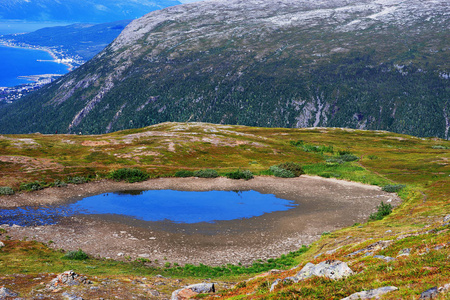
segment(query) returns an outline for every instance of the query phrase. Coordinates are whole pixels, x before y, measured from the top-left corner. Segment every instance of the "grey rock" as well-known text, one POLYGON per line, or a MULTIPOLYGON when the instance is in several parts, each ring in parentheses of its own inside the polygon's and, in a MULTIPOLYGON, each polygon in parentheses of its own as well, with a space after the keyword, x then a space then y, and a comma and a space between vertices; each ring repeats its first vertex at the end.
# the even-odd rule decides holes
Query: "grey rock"
POLYGON ((69 286, 73 286, 81 284, 92 284, 92 282, 85 277, 84 276, 80 276, 71 270, 64 272, 60 274, 50 282, 46 287, 50 290, 54 290, 59 289, 62 285, 69 286))
POLYGON ((358 292, 351 295, 347 297, 342 299, 343 300, 351 300, 364 299, 368 299, 377 298, 382 295, 393 291, 398 290, 398 288, 394 286, 386 286, 388 287, 383 287, 381 288, 364 291, 358 292))
POLYGON ((214 293, 215 291, 215 287, 214 283, 201 283, 199 284, 195 284, 187 286, 184 288, 176 290, 172 293, 171 300, 176 300, 182 299, 184 298, 178 296, 182 293, 185 291, 189 290, 197 294, 204 293, 214 293))
POLYGON ((321 256, 322 255, 324 254, 322 253, 320 253, 316 255, 315 254, 314 259, 315 259, 321 256))
POLYGON ((443 220, 443 223, 447 223, 450 222, 450 214, 448 215, 446 215, 443 220))
POLYGON ((412 250, 410 249, 412 248, 406 248, 401 250, 400 250, 397 256, 398 257, 405 256, 409 256, 412 250))
POLYGON ((270 292, 273 292, 276 287, 277 287, 280 282, 283 282, 279 279, 278 279, 276 280, 272 283, 272 284, 270 288, 270 292))
POLYGON ((420 299, 433 299, 437 297, 439 292, 437 287, 433 287, 421 293, 419 300, 420 299))
POLYGON ((76 295, 65 292, 62 295, 64 299, 71 300, 83 300, 83 298, 76 295))
POLYGON ((353 274, 353 272, 348 266, 345 262, 328 260, 315 265, 311 263, 307 263, 302 269, 296 276, 299 280, 303 280, 313 276, 320 276, 329 278, 334 280, 343 278, 353 274))
POLYGON ((441 293, 445 293, 450 291, 450 283, 448 283, 441 287, 439 287, 438 291, 441 293))
POLYGON ((13 292, 7 288, 3 287, 1 287, 0 290, 0 299, 2 299, 6 297, 14 297, 18 296, 18 294, 14 292, 13 292))
POLYGON ((374 258, 376 258, 384 260, 387 262, 394 261, 395 259, 395 258, 387 256, 379 255, 375 255, 374 258))
POLYGON ((156 297, 160 296, 160 293, 156 290, 151 290, 147 291, 153 296, 156 297))
POLYGON ((346 255, 346 257, 351 257, 361 253, 369 252, 373 252, 387 248, 392 242, 391 240, 381 240, 370 245, 365 248, 358 250, 346 255))
POLYGON ((0 241, 0 248, 2 248, 6 245, 4 243, 0 241))
POLYGON ((191 290, 197 293, 214 293, 215 291, 215 287, 214 283, 199 283, 201 284, 196 284, 187 286, 186 288, 191 290))

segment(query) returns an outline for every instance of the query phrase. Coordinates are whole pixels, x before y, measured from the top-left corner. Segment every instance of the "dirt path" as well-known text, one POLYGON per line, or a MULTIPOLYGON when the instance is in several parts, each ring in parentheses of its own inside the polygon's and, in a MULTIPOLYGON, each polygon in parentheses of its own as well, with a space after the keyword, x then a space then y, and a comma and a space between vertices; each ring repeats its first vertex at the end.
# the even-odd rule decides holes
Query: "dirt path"
POLYGON ((297 249, 303 244, 308 244, 319 238, 322 233, 365 221, 381 201, 396 205, 401 202, 395 195, 383 192, 377 187, 350 182, 306 176, 300 178, 284 179, 269 177, 258 177, 250 181, 234 180, 223 178, 210 179, 190 178, 163 178, 132 184, 103 181, 79 185, 73 185, 63 188, 53 188, 31 193, 27 193, 6 197, 0 197, 0 207, 10 207, 62 203, 101 193, 125 190, 160 189, 168 189, 192 191, 223 190, 254 190, 264 193, 274 194, 278 197, 294 201, 300 205, 288 211, 271 213, 252 218, 212 223, 178 224, 167 222, 145 222, 116 216, 102 217, 94 216, 72 217, 64 219, 56 225, 33 227, 7 227, 8 235, 15 239, 27 238, 44 242, 53 241, 52 247, 73 250, 81 249, 92 255, 117 259, 144 257, 162 264, 169 262, 217 265, 229 263, 250 263, 257 259, 267 259, 297 249))

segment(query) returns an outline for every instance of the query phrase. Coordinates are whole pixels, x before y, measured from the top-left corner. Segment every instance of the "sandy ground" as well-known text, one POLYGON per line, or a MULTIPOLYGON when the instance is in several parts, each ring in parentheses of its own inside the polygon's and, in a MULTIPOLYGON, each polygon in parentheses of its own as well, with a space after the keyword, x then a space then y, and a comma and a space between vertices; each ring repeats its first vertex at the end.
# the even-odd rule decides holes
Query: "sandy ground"
POLYGON ((127 190, 166 189, 193 191, 222 190, 255 190, 262 193, 270 193, 282 198, 294 201, 300 205, 288 211, 266 214, 259 217, 213 223, 177 224, 166 222, 154 222, 134 221, 116 216, 103 217, 93 216, 73 217, 67 218, 55 225, 32 227, 23 227, 2 225, 13 239, 27 238, 43 242, 53 241, 52 246, 57 249, 74 250, 81 249, 91 255, 119 259, 144 257, 162 264, 169 262, 218 265, 229 263, 250 263, 255 260, 276 257, 317 240, 324 231, 331 231, 360 222, 365 222, 382 200, 398 206, 400 199, 393 194, 386 193, 377 187, 339 180, 307 176, 302 176, 298 178, 284 179, 269 177, 258 177, 249 181, 221 178, 211 179, 189 178, 160 178, 132 184, 108 181, 102 181, 59 188, 51 188, 35 192, 0 197, 0 207, 11 207, 63 203, 102 193, 127 190))

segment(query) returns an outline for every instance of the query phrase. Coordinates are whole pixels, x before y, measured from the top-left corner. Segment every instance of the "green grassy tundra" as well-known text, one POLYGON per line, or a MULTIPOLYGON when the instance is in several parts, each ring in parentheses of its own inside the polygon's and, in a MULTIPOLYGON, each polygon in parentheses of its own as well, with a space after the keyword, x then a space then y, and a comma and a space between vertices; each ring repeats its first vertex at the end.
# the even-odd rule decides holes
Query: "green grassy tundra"
MULTIPOLYGON (((324 233, 319 241, 276 259, 256 262, 249 266, 229 266, 215 267, 186 265, 179 266, 167 264, 163 267, 153 265, 144 259, 126 262, 103 259, 87 258, 54 250, 48 244, 8 239, 7 230, 2 229, 0 238, 5 245, 0 251, 0 283, 27 297, 44 287, 40 282, 50 278, 51 274, 71 269, 88 277, 97 282, 113 279, 124 284, 119 288, 112 288, 105 298, 117 296, 122 299, 124 289, 139 299, 145 299, 143 292, 138 290, 134 281, 144 276, 151 277, 158 274, 185 282, 197 282, 209 278, 226 286, 213 296, 201 295, 196 297, 243 299, 341 299, 355 292, 386 286, 395 286, 399 289, 385 295, 386 299, 417 299, 423 291, 450 283, 450 224, 443 219, 450 214, 450 141, 433 138, 421 138, 381 131, 367 131, 333 128, 296 129, 260 128, 193 123, 164 123, 148 127, 95 136, 30 134, 0 136, 0 192, 5 199, 12 193, 26 193, 51 186, 55 187, 108 178, 125 179, 129 172, 135 181, 148 178, 169 177, 205 169, 213 169, 221 176, 237 170, 249 170, 256 176, 273 176, 270 167, 284 162, 294 162, 301 165, 305 174, 378 185, 388 191, 397 192, 404 202, 389 214, 389 210, 363 224, 359 224, 330 233, 324 233), (315 263, 332 259, 345 261, 356 274, 336 282, 319 276, 298 283, 286 282, 270 292, 270 284, 277 279, 293 275, 309 262, 315 263), (363 249, 379 241, 390 241, 387 248, 373 250, 375 254, 396 257, 402 249, 410 248, 410 255, 399 257, 394 261, 386 262, 362 251, 352 256, 347 254, 363 249), (274 272, 255 276, 274 268, 283 269, 281 273, 274 272), (139 170, 118 171, 124 168, 139 170)), ((450 299, 450 291, 439 293, 439 299, 450 299)), ((165 285, 162 291, 170 294, 175 288, 165 285)))

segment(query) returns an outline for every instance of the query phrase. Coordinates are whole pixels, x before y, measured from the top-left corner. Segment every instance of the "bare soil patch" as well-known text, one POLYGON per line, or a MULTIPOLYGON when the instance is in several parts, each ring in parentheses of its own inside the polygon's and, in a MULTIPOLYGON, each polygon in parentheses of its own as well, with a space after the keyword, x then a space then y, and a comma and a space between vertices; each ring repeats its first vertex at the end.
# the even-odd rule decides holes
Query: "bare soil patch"
POLYGON ((153 261, 157 260, 162 264, 169 262, 220 265, 228 263, 250 263, 255 260, 276 257, 284 253, 298 249, 302 244, 309 244, 318 239, 324 231, 331 231, 360 222, 364 222, 382 201, 397 205, 401 200, 393 194, 386 193, 377 187, 344 181, 307 176, 302 176, 298 178, 284 179, 269 177, 258 177, 250 181, 234 180, 223 178, 210 179, 190 178, 165 178, 149 180, 145 182, 131 184, 119 182, 102 181, 79 185, 70 185, 64 188, 53 188, 31 193, 25 193, 7 197, 0 197, 0 206, 5 207, 52 204, 78 200, 96 194, 128 190, 167 189, 193 191, 224 190, 255 190, 262 193, 270 193, 284 199, 293 200, 299 204, 296 208, 283 212, 276 212, 253 218, 212 223, 178 224, 170 222, 147 222, 116 216, 79 216, 67 218, 55 225, 35 227, 7 227, 8 234, 15 239, 21 239, 25 237, 43 242, 53 241, 53 247, 69 250, 81 249, 92 255, 117 259, 145 257, 153 261))

